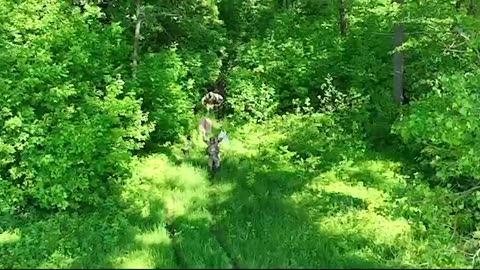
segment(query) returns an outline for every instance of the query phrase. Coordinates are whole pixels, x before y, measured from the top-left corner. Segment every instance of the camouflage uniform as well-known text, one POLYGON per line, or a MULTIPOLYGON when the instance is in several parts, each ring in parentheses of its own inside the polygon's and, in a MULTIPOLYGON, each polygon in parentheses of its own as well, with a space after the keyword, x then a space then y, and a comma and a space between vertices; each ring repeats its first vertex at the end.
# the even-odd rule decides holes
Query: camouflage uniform
POLYGON ((212 92, 208 92, 202 99, 201 101, 204 106, 206 107, 207 111, 209 111, 214 108, 218 109, 223 103, 223 98, 220 94, 212 92))
POLYGON ((216 169, 220 167, 220 154, 219 143, 223 140, 220 138, 221 139, 218 138, 212 137, 208 140, 207 141, 204 137, 204 141, 207 145, 207 151, 209 159, 208 161, 208 165, 210 169, 211 170, 216 169))

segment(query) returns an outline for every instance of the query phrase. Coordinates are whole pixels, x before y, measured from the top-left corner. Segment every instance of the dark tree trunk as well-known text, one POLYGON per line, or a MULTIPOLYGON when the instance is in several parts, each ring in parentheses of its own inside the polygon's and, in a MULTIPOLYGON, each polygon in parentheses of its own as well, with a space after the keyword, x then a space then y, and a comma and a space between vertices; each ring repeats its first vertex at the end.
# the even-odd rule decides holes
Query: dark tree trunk
MULTIPOLYGON (((405 101, 404 86, 404 59, 403 52, 397 49, 402 46, 403 42, 404 34, 404 27, 402 22, 397 22, 395 29, 394 47, 395 49, 393 60, 394 72, 394 97, 396 102, 400 104, 404 104, 406 100, 405 101)), ((403 4, 403 0, 395 0, 398 4, 403 4)))
POLYGON ((132 58, 132 70, 133 78, 136 78, 136 71, 138 63, 138 55, 139 43, 141 24, 141 17, 140 19, 141 13, 141 0, 136 0, 136 23, 134 37, 134 45, 132 58))
POLYGON ((345 37, 347 32, 347 23, 345 7, 345 0, 338 0, 339 21, 339 23, 340 33, 342 37, 345 37))

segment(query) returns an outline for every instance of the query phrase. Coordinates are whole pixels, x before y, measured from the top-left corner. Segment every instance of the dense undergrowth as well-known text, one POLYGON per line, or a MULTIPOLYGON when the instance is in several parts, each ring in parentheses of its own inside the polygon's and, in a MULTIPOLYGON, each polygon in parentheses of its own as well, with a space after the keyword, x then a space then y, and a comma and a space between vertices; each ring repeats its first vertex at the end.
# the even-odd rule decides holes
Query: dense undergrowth
POLYGON ((424 180, 404 173, 402 168, 410 166, 400 156, 374 151, 354 134, 342 133, 338 125, 327 115, 291 115, 260 125, 248 125, 234 129, 225 123, 231 138, 230 143, 222 145, 223 166, 216 178, 210 182, 207 176, 202 143, 199 139, 195 141, 194 151, 189 159, 179 155, 179 145, 173 147, 170 155, 158 154, 136 159, 132 162, 133 173, 118 197, 112 197, 101 207, 78 212, 6 218, 1 220, 2 231, 0 249, 2 268, 20 267, 159 268, 163 267, 228 268, 235 266, 252 268, 291 267, 327 267, 342 268, 365 267, 420 267, 424 268, 451 267, 464 267, 468 264, 465 254, 473 251, 452 229, 456 221, 450 212, 445 195, 450 194, 447 188, 429 187, 424 180))
POLYGON ((406 1, 402 5, 389 0, 330 1, 290 0, 277 1, 203 0, 168 1, 72 0, 0 0, 0 267, 111 267, 115 268, 206 267, 228 268, 249 267, 463 267, 471 264, 479 248, 480 194, 479 145, 477 141, 479 121, 479 21, 475 1, 406 1), (204 145, 195 130, 199 119, 203 116, 223 118, 215 123, 213 135, 224 129, 232 140, 222 146, 223 165, 215 181, 207 179, 204 145), (221 114, 205 114, 199 99, 209 90, 217 90, 226 96, 221 114), (394 68, 403 71, 404 83, 395 93, 403 105, 393 102, 392 54, 403 57, 403 64, 394 68), (187 159, 181 151, 186 135, 193 135, 194 149, 187 159), (391 44, 402 36, 404 43, 397 49, 391 44))

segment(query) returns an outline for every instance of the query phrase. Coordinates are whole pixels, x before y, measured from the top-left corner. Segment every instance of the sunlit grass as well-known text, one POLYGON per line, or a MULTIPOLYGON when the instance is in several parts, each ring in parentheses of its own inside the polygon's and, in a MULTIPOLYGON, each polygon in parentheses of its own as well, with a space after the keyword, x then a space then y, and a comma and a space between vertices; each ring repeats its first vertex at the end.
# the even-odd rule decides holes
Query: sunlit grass
POLYGON ((0 233, 0 245, 7 244, 9 244, 17 242, 21 239, 21 236, 19 230, 14 230, 16 231, 6 231, 2 233, 0 233))
MULTIPOLYGON (((252 126, 236 134, 240 140, 224 165, 219 182, 235 185, 230 198, 219 202, 217 216, 229 236, 232 249, 248 267, 268 268, 281 267, 322 267, 343 268, 366 267, 370 268, 395 267, 458 267, 466 264, 462 255, 455 247, 454 239, 443 231, 433 231, 425 238, 417 238, 418 231, 421 226, 416 215, 402 216, 405 207, 409 208, 409 201, 423 199, 419 193, 407 193, 406 177, 399 172, 401 162, 380 158, 367 153, 342 160, 326 168, 320 167, 313 172, 296 156, 284 151, 281 142, 288 137, 283 127, 252 126), (440 249, 442 259, 426 259, 440 249), (242 146, 250 151, 241 150, 242 146)), ((308 142, 297 141, 297 147, 303 151, 309 151, 309 145, 298 147, 299 144, 308 142)), ((434 214, 434 210, 426 205, 424 211, 434 214)), ((449 221, 444 212, 437 218, 449 221)))
POLYGON ((31 268, 43 267, 58 268, 144 268, 213 267, 220 268, 229 266, 228 260, 211 233, 209 225, 211 218, 207 208, 209 203, 209 184, 205 172, 188 165, 174 166, 164 155, 155 155, 135 161, 133 165, 133 176, 127 181, 119 202, 123 202, 126 206, 114 205, 81 214, 60 213, 47 218, 29 219, 22 222, 4 222, 0 227, 17 225, 16 228, 1 233, 0 256, 5 259, 0 260, 0 268, 31 268), (175 244, 166 228, 169 223, 176 231, 175 244), (183 265, 179 265, 179 261, 175 254, 175 248, 181 253, 183 265))
POLYGON ((155 268, 154 259, 153 255, 147 250, 135 250, 130 252, 123 257, 116 260, 114 266, 115 268, 122 269, 150 269, 155 268))
POLYGON ((155 155, 138 161, 135 166, 137 169, 124 193, 125 200, 144 205, 160 204, 165 216, 166 221, 171 224, 178 234, 174 236, 185 265, 184 267, 225 267, 229 265, 226 256, 210 231, 210 223, 212 218, 207 208, 210 202, 210 186, 206 172, 186 163, 176 166, 170 162, 165 155, 155 155), (149 189, 141 194, 136 193, 136 186, 143 185, 149 189))
POLYGON ((403 163, 368 153, 344 154, 341 148, 361 144, 350 140, 347 145, 338 138, 326 140, 320 144, 331 150, 327 152, 318 151, 317 144, 310 144, 315 138, 290 142, 290 138, 304 138, 295 127, 296 121, 277 122, 260 125, 248 125, 229 131, 230 143, 222 145, 222 167, 215 179, 209 179, 205 167, 206 159, 204 143, 196 137, 190 158, 185 157, 178 151, 182 145, 172 145, 173 159, 163 154, 155 154, 135 160, 132 164, 132 176, 126 180, 120 198, 113 198, 108 204, 91 211, 79 213, 61 213, 42 218, 36 217, 0 221, 0 268, 29 268, 230 268, 234 266, 255 268, 360 268, 409 267, 413 268, 464 267, 466 262, 461 251, 461 242, 453 237, 447 225, 452 220, 448 213, 435 206, 438 195, 449 191, 414 182, 401 172, 403 163))

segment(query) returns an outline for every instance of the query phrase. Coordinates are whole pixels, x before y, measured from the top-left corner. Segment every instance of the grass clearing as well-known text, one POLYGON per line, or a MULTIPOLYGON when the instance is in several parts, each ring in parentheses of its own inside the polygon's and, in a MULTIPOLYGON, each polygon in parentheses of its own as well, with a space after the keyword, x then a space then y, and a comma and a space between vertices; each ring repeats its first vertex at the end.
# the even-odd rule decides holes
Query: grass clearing
MULTIPOLYGON (((343 147, 355 145, 362 150, 361 144, 341 136, 322 140, 323 145, 315 142, 317 129, 310 129, 310 138, 297 133, 295 120, 259 125, 251 125, 229 132, 231 142, 222 146, 223 165, 217 177, 211 181, 207 178, 204 148, 201 141, 195 141, 191 159, 184 159, 175 153, 181 146, 172 146, 173 162, 164 154, 156 154, 136 159, 132 162, 133 173, 126 183, 120 198, 114 198, 100 209, 79 213, 61 213, 46 216, 8 217, 0 220, 0 268, 232 268, 236 267, 259 268, 411 268, 466 267, 461 239, 452 234, 451 225, 453 220, 449 213, 436 207, 441 197, 447 190, 429 187, 401 173, 402 162, 367 151, 335 156, 343 147)), ((301 122, 302 126, 316 126, 311 124, 301 122)))
POLYGON ((209 194, 209 184, 205 173, 191 166, 183 165, 178 167, 169 162, 163 154, 135 160, 133 175, 127 182, 121 198, 116 202, 99 209, 79 214, 65 212, 45 217, 35 216, 22 218, 18 217, 8 217, 0 221, 0 267, 5 268, 152 268, 214 267, 219 268, 229 267, 229 260, 211 233, 209 224, 211 217, 208 212, 209 194), (167 227, 175 231, 173 240, 167 227))
POLYGON ((7 268, 141 268, 146 266, 155 267, 175 267, 176 263, 173 259, 169 240, 163 227, 147 228, 129 221, 125 214, 114 208, 103 208, 94 212, 78 214, 68 213, 60 213, 46 217, 4 218, 0 223, 0 228, 4 231, 2 235, 9 231, 16 231, 15 241, 5 242, 0 242, 0 252, 1 256, 0 267, 7 268), (139 241, 146 232, 151 236, 150 243, 139 241), (145 258, 139 261, 139 257, 145 258))
MULTIPOLYGON (((238 145, 225 151, 228 155, 225 160, 217 183, 227 183, 234 188, 230 192, 230 198, 222 200, 217 207, 216 215, 229 237, 233 252, 242 258, 247 267, 256 268, 288 267, 293 268, 331 268, 466 267, 466 261, 459 249, 461 242, 445 225, 451 223, 451 215, 428 205, 437 203, 434 194, 438 195, 449 191, 432 188, 410 180, 399 172, 403 163, 387 158, 379 158, 377 154, 366 151, 361 155, 346 156, 335 163, 329 157, 324 160, 300 156, 318 150, 307 140, 291 142, 286 128, 277 122, 269 126, 258 126, 257 130, 250 125, 248 132, 236 134, 243 143, 243 149, 238 145), (267 131, 270 139, 260 142, 254 138, 262 138, 267 131), (298 152, 291 153, 294 147, 298 152)), ((335 145, 326 145, 326 149, 337 150, 335 145)), ((334 153, 326 151, 326 156, 334 153)), ((314 135, 310 140, 317 140, 314 135)), ((294 134, 299 131, 292 129, 294 134)), ((330 140, 336 144, 336 139, 330 140)))

